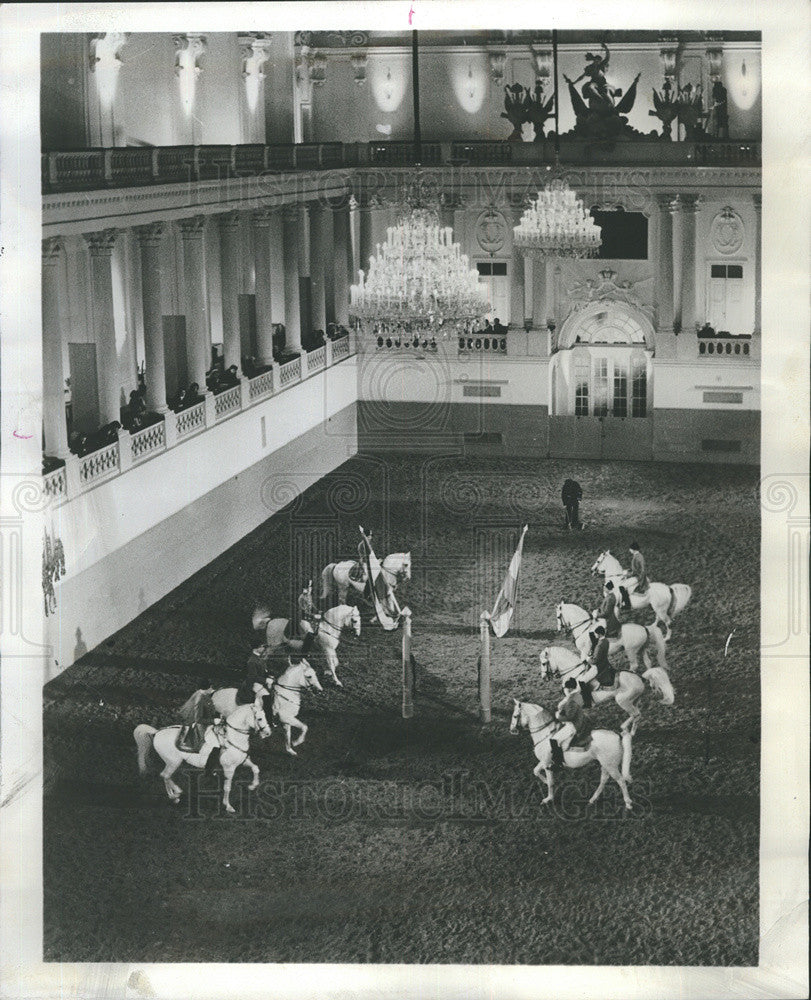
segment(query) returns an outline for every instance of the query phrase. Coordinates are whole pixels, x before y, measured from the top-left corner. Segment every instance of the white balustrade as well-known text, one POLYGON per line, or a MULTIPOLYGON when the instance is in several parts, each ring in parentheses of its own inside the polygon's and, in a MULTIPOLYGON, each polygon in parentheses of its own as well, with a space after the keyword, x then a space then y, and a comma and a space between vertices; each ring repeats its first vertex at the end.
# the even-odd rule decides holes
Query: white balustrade
POLYGON ((202 402, 181 411, 177 415, 177 433, 178 439, 184 438, 190 434, 205 429, 205 404, 202 402))
POLYGON ((326 367, 326 345, 307 353, 307 370, 308 374, 326 367))
POLYGON ((253 402, 273 392, 273 370, 271 369, 250 380, 249 386, 249 400, 253 402))
POLYGON ((462 336, 458 338, 459 354, 482 353, 507 355, 507 340, 506 336, 474 334, 469 336, 462 336))
POLYGON ((84 486, 90 486, 108 478, 117 473, 120 467, 118 442, 117 441, 81 458, 79 470, 80 483, 84 486))
POLYGON ((298 357, 280 366, 279 371, 279 377, 280 387, 283 388, 295 381, 301 380, 301 358, 298 357))
POLYGON ((165 423, 160 421, 132 434, 131 439, 132 458, 134 463, 141 461, 157 451, 164 450, 166 446, 165 423))
POLYGON ((53 500, 67 496, 67 474, 65 466, 62 466, 43 476, 43 490, 46 495, 53 500))
POLYGON ((332 342, 332 353, 333 361, 337 361, 350 355, 349 335, 337 339, 332 342))
POLYGON ((219 420, 241 409, 241 393, 239 385, 215 395, 215 419, 219 420))

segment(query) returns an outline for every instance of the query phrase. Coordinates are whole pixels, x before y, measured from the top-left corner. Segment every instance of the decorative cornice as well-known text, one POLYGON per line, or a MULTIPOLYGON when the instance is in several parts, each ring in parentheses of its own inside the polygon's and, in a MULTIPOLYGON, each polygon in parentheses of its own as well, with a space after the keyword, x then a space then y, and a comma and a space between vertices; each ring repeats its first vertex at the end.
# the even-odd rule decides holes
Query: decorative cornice
POLYGON ((186 51, 190 53, 195 74, 199 75, 201 71, 200 61, 207 50, 207 39, 204 35, 197 33, 187 33, 173 36, 172 40, 175 48, 175 72, 178 76, 182 69, 181 54, 186 51))
POLYGON ((488 56, 489 65, 492 81, 499 86, 503 81, 504 72, 506 64, 506 51, 489 51, 488 56))
POLYGON ((215 218, 221 231, 228 232, 238 232, 240 225, 240 216, 237 210, 216 215, 215 218))
POLYGON ((700 195, 694 194, 679 194, 678 199, 679 205, 685 213, 698 214, 702 200, 700 195))
POLYGON ((365 47, 369 45, 370 33, 363 31, 295 31, 294 36, 294 45, 298 47, 340 49, 354 47, 365 47))
POLYGON ((368 58, 368 53, 365 51, 351 54, 351 61, 353 68, 355 82, 359 87, 364 85, 366 80, 366 74, 368 58))
POLYGON ((110 256, 115 245, 118 231, 119 230, 110 228, 105 230, 82 234, 86 243, 90 253, 91 257, 101 257, 110 256))
POLYGON ((260 228, 267 228, 271 226, 275 220, 279 218, 279 210, 268 207, 264 207, 255 209, 251 212, 251 217, 254 225, 260 228))

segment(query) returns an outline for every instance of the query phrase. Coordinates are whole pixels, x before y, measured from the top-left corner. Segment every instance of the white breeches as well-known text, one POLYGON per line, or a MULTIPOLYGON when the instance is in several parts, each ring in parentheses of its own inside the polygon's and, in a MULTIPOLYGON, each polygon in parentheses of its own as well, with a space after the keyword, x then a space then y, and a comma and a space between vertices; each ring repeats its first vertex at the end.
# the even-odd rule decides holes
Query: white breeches
POLYGON ((576 732, 574 724, 570 722, 565 722, 557 732, 553 734, 551 738, 554 739, 563 750, 567 749, 576 732))

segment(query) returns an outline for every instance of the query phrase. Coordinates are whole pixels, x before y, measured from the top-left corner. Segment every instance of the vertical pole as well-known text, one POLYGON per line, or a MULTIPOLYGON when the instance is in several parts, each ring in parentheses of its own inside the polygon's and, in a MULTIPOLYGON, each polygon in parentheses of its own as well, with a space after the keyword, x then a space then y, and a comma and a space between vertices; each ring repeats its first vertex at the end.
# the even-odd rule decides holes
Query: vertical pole
POLYGON ((412 79, 413 101, 414 127, 414 153, 415 165, 420 166, 422 156, 419 99, 419 78, 418 55, 418 34, 416 30, 412 30, 412 79))
POLYGON ((480 631, 481 645, 479 671, 479 696, 481 721, 485 724, 491 721, 490 657, 490 613, 482 612, 480 616, 480 631))
POLYGON ((402 610, 403 620, 402 647, 402 719, 411 719, 414 715, 414 676, 411 659, 411 610, 407 607, 402 610))

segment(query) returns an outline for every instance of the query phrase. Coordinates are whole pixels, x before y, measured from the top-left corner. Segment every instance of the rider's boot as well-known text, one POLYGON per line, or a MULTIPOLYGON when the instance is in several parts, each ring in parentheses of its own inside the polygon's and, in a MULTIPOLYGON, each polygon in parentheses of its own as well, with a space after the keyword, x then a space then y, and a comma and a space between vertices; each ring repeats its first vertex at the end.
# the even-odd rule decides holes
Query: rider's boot
POLYGON ((550 747, 552 754, 551 770, 554 772, 559 772, 563 770, 564 762, 563 750, 554 738, 550 738, 550 747))
POLYGON ((301 649, 301 656, 306 658, 312 646, 315 636, 314 632, 307 632, 304 636, 301 649))
POLYGON ((580 688, 585 708, 591 708, 593 705, 591 682, 580 682, 580 688))

